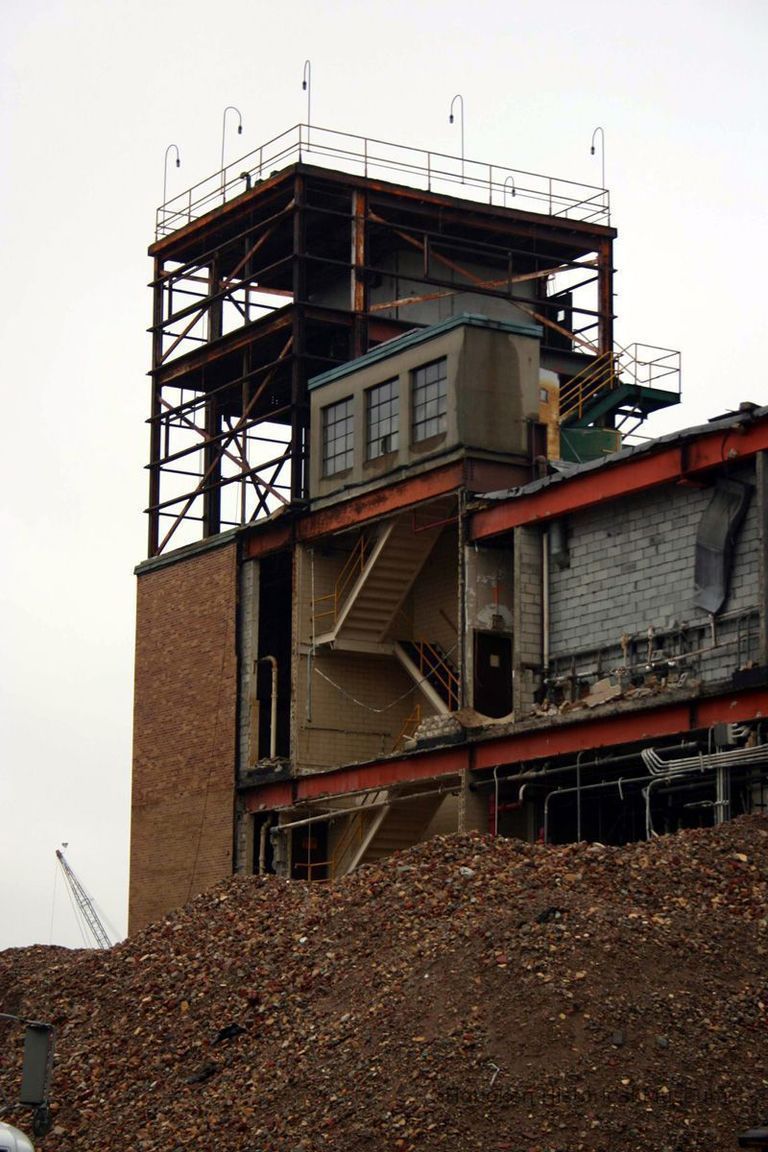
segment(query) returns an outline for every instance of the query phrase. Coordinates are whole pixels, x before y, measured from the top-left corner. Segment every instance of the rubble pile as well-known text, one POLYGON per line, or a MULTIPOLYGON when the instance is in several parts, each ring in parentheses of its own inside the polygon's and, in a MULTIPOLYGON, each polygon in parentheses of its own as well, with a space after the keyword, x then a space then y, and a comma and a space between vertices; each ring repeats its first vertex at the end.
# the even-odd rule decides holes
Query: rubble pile
MULTIPOLYGON (((737 1134, 768 1116, 768 1060, 766 1056, 768 820, 751 816, 710 831, 689 832, 623 848, 582 844, 555 848, 475 835, 440 837, 327 886, 267 878, 232 878, 108 953, 37 948, 0 952, 0 1009, 54 1022, 57 1029, 52 1131, 35 1145, 44 1152, 107 1152, 128 1146, 140 1152, 214 1149, 218 1152, 405 1152, 448 1148, 462 1152, 566 1152, 647 1149, 657 1152, 715 1152, 736 1147, 737 1134)), ((0 1085, 7 1101, 18 1091, 19 1030, 3 1025, 0 1085)), ((3 1118, 28 1129, 29 1115, 12 1108, 3 1118)))

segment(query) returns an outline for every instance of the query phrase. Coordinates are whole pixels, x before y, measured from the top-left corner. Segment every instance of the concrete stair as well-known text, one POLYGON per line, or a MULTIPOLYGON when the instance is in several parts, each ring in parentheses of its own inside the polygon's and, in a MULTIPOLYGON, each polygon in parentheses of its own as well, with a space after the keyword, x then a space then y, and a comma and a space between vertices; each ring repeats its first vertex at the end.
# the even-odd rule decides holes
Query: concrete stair
POLYGON ((362 847, 362 851, 354 863, 355 867, 387 857, 396 851, 410 847, 419 842, 435 814, 444 797, 437 795, 400 799, 386 808, 381 819, 372 831, 372 835, 362 847))
POLYGON ((362 571, 341 608, 333 629, 316 637, 316 643, 342 646, 345 641, 360 644, 378 645, 384 642, 410 589, 427 560, 442 529, 453 503, 438 501, 429 506, 428 512, 421 512, 421 523, 412 512, 400 514, 383 525, 362 571))

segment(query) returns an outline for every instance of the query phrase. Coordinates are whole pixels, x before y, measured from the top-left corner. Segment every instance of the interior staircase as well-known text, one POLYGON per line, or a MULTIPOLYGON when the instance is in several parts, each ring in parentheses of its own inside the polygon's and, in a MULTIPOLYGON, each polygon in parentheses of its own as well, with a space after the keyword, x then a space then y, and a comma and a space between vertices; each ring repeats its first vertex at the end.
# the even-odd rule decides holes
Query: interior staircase
POLYGON ((315 605, 315 618, 323 629, 315 637, 315 645, 351 646, 380 645, 386 639, 401 606, 428 557, 450 513, 453 501, 436 501, 418 517, 411 511, 392 518, 382 525, 375 540, 370 543, 354 580, 350 581, 346 570, 340 574, 337 586, 346 588, 343 595, 335 594, 329 627, 328 608, 323 606, 322 615, 315 605))
POLYGON ((410 847, 420 840, 436 813, 444 797, 440 795, 414 796, 396 800, 381 808, 354 856, 350 859, 347 871, 351 872, 362 865, 387 857, 396 851, 410 847))

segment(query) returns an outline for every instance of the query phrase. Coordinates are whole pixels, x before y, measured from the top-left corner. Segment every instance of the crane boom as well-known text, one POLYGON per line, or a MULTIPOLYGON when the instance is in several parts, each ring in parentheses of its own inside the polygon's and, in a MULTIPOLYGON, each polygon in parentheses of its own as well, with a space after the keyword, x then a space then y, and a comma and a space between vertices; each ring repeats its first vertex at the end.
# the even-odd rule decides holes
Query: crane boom
POLYGON ((93 902, 85 890, 65 858, 63 852, 57 849, 56 855, 76 904, 79 911, 86 923, 99 949, 106 950, 110 949, 112 945, 105 928, 95 909, 93 902))

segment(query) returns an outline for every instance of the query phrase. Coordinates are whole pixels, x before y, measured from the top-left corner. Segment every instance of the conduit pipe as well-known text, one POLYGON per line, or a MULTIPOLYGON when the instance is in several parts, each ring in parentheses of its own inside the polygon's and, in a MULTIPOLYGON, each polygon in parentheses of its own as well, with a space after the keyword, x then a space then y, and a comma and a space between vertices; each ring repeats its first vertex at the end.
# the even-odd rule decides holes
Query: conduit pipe
POLYGON ((745 763, 768 763, 768 743, 760 746, 726 750, 719 752, 701 753, 696 756, 667 760, 663 760, 654 749, 642 749, 641 754, 644 763, 652 776, 666 776, 673 774, 724 767, 737 767, 745 763))
POLYGON ((276 756, 277 728, 277 708, 278 686, 278 664, 275 656, 267 655, 259 659, 259 662, 266 662, 270 664, 272 670, 271 683, 270 735, 270 759, 274 760, 276 756))

